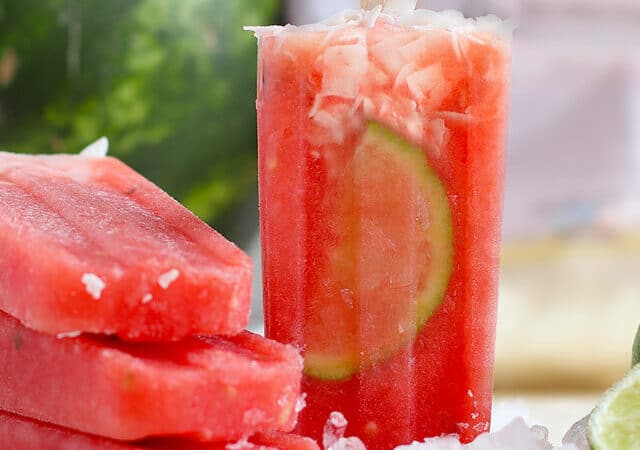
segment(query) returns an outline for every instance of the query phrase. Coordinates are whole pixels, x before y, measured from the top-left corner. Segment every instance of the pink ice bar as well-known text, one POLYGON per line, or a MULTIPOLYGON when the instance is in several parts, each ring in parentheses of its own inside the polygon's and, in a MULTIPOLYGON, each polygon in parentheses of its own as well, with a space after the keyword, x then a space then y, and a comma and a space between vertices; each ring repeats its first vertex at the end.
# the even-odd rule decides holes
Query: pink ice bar
POLYGON ((115 158, 62 155, 34 156, 0 152, 0 308, 30 327, 51 334, 82 332, 113 334, 128 340, 177 340, 193 334, 226 335, 234 334, 246 327, 249 315, 252 265, 249 257, 155 185, 115 158))
POLYGON ((289 431, 294 427, 297 415, 295 406, 299 398, 302 361, 296 349, 266 339, 248 332, 231 337, 191 337, 179 342, 161 343, 133 343, 102 336, 83 336, 76 338, 60 338, 30 330, 8 315, 0 312, 0 409, 79 431, 121 440, 138 440, 155 436, 176 436, 210 441, 238 439, 259 432, 274 430, 289 431))
POLYGON ((291 434, 276 432, 257 435, 239 442, 226 442, 200 443, 177 439, 160 439, 153 441, 134 443, 119 442, 66 429, 27 418, 0 411, 0 448, 4 450, 319 450, 318 445, 311 439, 291 434))

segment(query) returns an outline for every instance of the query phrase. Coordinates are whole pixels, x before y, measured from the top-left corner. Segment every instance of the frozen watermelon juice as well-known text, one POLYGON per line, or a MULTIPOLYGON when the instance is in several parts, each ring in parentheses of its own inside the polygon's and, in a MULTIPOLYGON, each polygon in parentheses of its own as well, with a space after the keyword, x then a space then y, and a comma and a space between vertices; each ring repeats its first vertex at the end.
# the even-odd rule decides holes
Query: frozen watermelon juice
POLYGON ((382 450, 429 436, 457 432, 465 442, 489 429, 497 286, 510 61, 510 34, 498 18, 466 19, 456 12, 410 11, 396 16, 376 10, 346 12, 319 25, 255 28, 259 40, 258 75, 259 178, 264 284, 265 329, 268 337, 298 346, 304 353, 307 406, 301 413, 298 431, 318 439, 330 411, 341 411, 349 422, 348 433, 361 437, 370 449, 382 450))

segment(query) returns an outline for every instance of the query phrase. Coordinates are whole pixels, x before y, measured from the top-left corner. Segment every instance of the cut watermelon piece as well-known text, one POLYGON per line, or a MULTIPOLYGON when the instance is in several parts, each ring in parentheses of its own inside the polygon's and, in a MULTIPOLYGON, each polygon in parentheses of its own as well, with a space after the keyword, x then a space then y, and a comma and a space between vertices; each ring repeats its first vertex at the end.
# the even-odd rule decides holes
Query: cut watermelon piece
POLYGON ((86 332, 117 335, 126 340, 177 340, 193 334, 229 335, 237 333, 247 326, 250 306, 251 262, 247 255, 200 220, 159 188, 114 158, 61 155, 51 156, 27 156, 0 152, 0 308, 33 329, 52 334, 86 332))
POLYGON ((0 448, 10 450, 319 450, 318 445, 311 439, 291 434, 274 432, 256 435, 247 440, 236 442, 222 442, 202 443, 176 439, 161 439, 139 443, 126 443, 86 434, 66 429, 27 418, 0 411, 0 448))
POLYGON ((349 173, 353 176, 346 180, 339 220, 335 227, 339 232, 338 245, 332 254, 326 284, 339 294, 323 296, 315 301, 305 331, 305 374, 324 379, 342 379, 372 366, 396 353, 415 337, 418 331, 440 304, 444 296, 453 267, 453 240, 452 223, 447 195, 440 179, 429 166, 423 150, 412 145, 377 123, 371 122, 355 152, 349 173))
POLYGON ((83 432, 123 440, 137 440, 153 436, 187 436, 206 441, 238 439, 256 432, 274 430, 291 431, 296 419, 295 407, 299 397, 302 360, 295 349, 246 332, 230 337, 191 337, 179 342, 163 343, 133 343, 102 336, 85 336, 69 339, 61 339, 28 329, 7 314, 0 313, 0 409, 83 432))

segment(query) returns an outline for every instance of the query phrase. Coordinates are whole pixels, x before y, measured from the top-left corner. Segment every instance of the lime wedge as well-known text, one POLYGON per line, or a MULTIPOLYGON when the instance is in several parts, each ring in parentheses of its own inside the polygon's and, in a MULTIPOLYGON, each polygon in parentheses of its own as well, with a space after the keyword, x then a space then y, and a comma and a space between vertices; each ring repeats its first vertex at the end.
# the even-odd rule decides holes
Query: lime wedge
POLYGON ((640 327, 639 327, 637 332, 635 338, 632 351, 632 366, 634 366, 640 363, 640 327))
POLYGON ((588 438, 593 450, 640 450, 640 365, 636 365, 621 381, 609 390, 600 402, 592 414, 588 426, 588 438))
POLYGON ((372 122, 368 126, 355 152, 346 177, 339 210, 332 213, 331 222, 335 224, 336 245, 331 249, 327 268, 319 283, 326 291, 316 299, 309 298, 309 315, 305 329, 305 373, 310 376, 330 380, 345 379, 390 357, 407 346, 442 302, 453 267, 453 228, 448 198, 443 184, 421 148, 412 145, 383 126, 372 122))

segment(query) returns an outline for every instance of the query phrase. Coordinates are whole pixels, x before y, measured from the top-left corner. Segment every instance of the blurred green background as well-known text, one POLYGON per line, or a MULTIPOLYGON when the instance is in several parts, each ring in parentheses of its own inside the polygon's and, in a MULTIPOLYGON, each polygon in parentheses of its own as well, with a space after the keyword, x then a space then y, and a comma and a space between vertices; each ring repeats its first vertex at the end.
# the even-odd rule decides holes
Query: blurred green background
POLYGON ((110 154, 119 157, 162 187, 224 233, 232 234, 232 209, 256 192, 255 84, 256 42, 252 34, 241 29, 244 24, 270 24, 281 20, 280 0, 0 0, 0 149, 20 152, 76 152, 102 135, 110 139, 110 154))

